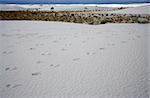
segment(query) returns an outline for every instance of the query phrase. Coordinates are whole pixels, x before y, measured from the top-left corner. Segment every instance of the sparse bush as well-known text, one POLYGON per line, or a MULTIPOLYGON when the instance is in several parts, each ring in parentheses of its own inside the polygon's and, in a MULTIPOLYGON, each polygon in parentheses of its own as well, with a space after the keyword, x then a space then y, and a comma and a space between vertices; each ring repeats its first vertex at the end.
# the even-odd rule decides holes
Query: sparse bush
POLYGON ((138 20, 138 23, 148 23, 148 19, 144 18, 138 18, 137 22, 138 20))
POLYGON ((84 7, 84 9, 89 9, 86 7, 84 7))
POLYGON ((99 22, 102 24, 106 24, 108 22, 107 19, 104 19, 99 22))
POLYGON ((51 7, 51 10, 54 10, 54 7, 51 7))

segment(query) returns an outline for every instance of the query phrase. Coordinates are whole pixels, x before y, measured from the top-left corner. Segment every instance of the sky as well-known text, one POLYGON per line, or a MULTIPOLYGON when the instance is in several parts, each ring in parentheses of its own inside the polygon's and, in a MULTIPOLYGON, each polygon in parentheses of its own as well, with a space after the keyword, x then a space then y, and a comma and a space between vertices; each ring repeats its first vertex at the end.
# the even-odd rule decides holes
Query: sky
POLYGON ((89 3, 89 4, 92 3, 96 3, 97 5, 97 3, 101 4, 102 3, 107 3, 105 4, 110 3, 150 3, 150 0, 0 0, 0 3, 34 3, 32 4, 37 3, 75 3, 79 4, 82 3, 80 4, 89 3))

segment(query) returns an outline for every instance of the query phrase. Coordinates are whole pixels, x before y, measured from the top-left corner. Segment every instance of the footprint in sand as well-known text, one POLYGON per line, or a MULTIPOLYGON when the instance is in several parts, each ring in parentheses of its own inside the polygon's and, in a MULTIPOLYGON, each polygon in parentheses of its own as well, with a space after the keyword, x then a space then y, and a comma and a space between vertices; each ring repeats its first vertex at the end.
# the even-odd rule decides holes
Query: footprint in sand
POLYGON ((42 53, 40 54, 44 56, 45 54, 46 53, 42 53))
POLYGON ((87 52, 86 55, 95 55, 97 53, 93 52, 87 52))
POLYGON ((73 44, 69 43, 69 47, 70 46, 73 44))
POLYGON ((67 46, 65 47, 70 46, 72 45, 72 43, 69 43, 64 45, 67 46))
POLYGON ((13 86, 11 87, 13 88, 15 88, 23 85, 20 84, 17 84, 13 86))
POLYGON ((113 44, 112 42, 111 46, 115 46, 114 42, 113 44))
POLYGON ((60 49, 63 51, 67 51, 68 50, 64 48, 60 49))
POLYGON ((7 54, 7 51, 3 51, 5 52, 2 52, 2 54, 7 54))
POLYGON ((71 60, 75 61, 79 61, 81 59, 79 58, 75 58, 71 60))
POLYGON ((4 69, 6 70, 4 71, 7 71, 11 69, 8 67, 4 69))
POLYGON ((36 76, 42 74, 39 72, 36 72, 32 73, 32 76, 36 76))
POLYGON ((21 86, 23 86, 21 84, 11 85, 12 84, 7 84, 6 87, 9 88, 9 87, 14 88, 21 86))
POLYGON ((139 35, 135 36, 138 38, 141 38, 141 36, 139 35))
POLYGON ((38 45, 43 46, 45 45, 42 43, 38 45))
POLYGON ((11 71, 17 70, 18 68, 16 66, 12 68, 11 71))
POLYGON ((11 54, 15 52, 12 51, 6 51, 2 52, 2 54, 11 54))
POLYGON ((112 43, 108 43, 108 46, 115 46, 115 43, 110 44, 112 43))
POLYGON ((14 51, 10 51, 6 54, 12 54, 13 52, 14 51))
POLYGON ((29 50, 35 50, 37 48, 29 48, 29 50))
POLYGON ((49 65, 52 66, 54 66, 54 64, 49 65))
POLYGON ((41 43, 43 44, 35 44, 35 46, 43 46, 45 44, 41 43))
POLYGON ((85 54, 90 55, 90 53, 88 52, 85 54))
POLYGON ((86 41, 82 41, 82 43, 86 43, 86 41))
POLYGON ((44 63, 42 61, 38 61, 35 63, 39 64, 44 63))
POLYGON ((105 50, 105 48, 99 48, 99 50, 105 50))
POLYGON ((128 35, 131 35, 131 33, 128 33, 128 35))
POLYGON ((95 55, 95 52, 93 52, 92 55, 95 55))
POLYGON ((35 46, 39 46, 39 44, 35 44, 35 46))
POLYGON ((42 56, 49 55, 51 55, 51 53, 49 52, 47 53, 41 53, 42 56))
POLYGON ((8 88, 12 85, 9 84, 7 84, 6 87, 8 88))
POLYGON ((53 67, 60 67, 60 64, 58 64, 53 67))
POLYGON ((58 43, 58 41, 56 40, 54 41, 51 42, 53 43, 58 43))
POLYGON ((60 64, 55 64, 57 65, 52 64, 49 66, 54 67, 60 67, 60 64))
POLYGON ((125 41, 121 41, 121 43, 128 43, 125 41))
POLYGON ((12 35, 5 34, 1 34, 2 37, 11 37, 12 35))
POLYGON ((5 68, 5 71, 12 71, 17 70, 17 67, 16 66, 12 68, 9 67, 5 68))

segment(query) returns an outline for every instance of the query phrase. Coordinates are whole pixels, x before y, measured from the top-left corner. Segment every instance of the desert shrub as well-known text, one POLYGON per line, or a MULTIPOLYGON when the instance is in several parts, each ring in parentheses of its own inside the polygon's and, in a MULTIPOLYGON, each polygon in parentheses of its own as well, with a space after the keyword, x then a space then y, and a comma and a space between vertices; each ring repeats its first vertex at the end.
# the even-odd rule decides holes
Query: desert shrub
POLYGON ((51 7, 51 10, 54 10, 54 7, 51 7))
POLYGON ((86 22, 89 24, 92 24, 93 22, 93 20, 91 16, 90 16, 86 18, 86 22))
POLYGON ((71 14, 71 16, 74 16, 74 14, 71 14))
POLYGON ((119 9, 118 7, 118 10, 125 9, 124 7, 120 7, 119 9))
MULTIPOLYGON (((92 25, 96 25, 100 24, 100 20, 99 22, 98 18, 93 17, 92 16, 90 20, 89 18, 86 22, 88 23, 86 24, 92 25)), ((85 21, 84 22, 85 24, 85 21)))
POLYGON ((139 18, 137 19, 138 23, 148 23, 148 19, 144 18, 139 18))
POLYGON ((106 19, 104 19, 100 21, 101 24, 105 24, 109 21, 106 19))
POLYGON ((84 7, 84 9, 89 9, 86 7, 84 7))
POLYGON ((79 23, 83 23, 83 19, 80 15, 77 19, 78 24, 79 23))

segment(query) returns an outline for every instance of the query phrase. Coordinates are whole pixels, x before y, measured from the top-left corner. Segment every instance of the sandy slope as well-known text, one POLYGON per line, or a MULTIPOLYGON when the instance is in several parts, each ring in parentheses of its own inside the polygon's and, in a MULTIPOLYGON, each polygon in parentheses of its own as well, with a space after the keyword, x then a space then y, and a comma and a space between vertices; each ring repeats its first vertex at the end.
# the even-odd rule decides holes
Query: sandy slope
POLYGON ((0 5, 0 11, 15 11, 22 10, 26 10, 26 8, 21 7, 17 5, 9 5, 3 4, 5 5, 1 4, 0 5))
POLYGON ((109 12, 111 13, 124 14, 150 14, 150 5, 146 5, 148 6, 135 7, 121 10, 109 12))
POLYGON ((55 4, 57 5, 47 4, 42 4, 44 5, 40 4, 42 5, 37 4, 31 5, 26 5, 12 4, 3 4, 5 5, 0 4, 0 10, 9 10, 7 9, 12 10, 16 10, 21 9, 19 8, 29 9, 33 9, 31 10, 35 9, 42 10, 51 11, 51 7, 55 7, 54 8, 53 10, 56 11, 76 11, 91 10, 112 10, 112 7, 100 7, 102 6, 98 7, 98 5, 85 5, 79 4, 69 5, 65 5, 61 4, 63 5, 55 4), (18 9, 17 8, 18 6, 18 9), (85 9, 86 8, 88 9, 85 9))
POLYGON ((94 26, 81 24, 64 23, 54 22, 14 21, 0 21, 0 25, 1 29, 0 32, 1 44, 0 57, 2 57, 0 68, 0 82, 0 90, 1 98, 148 98, 148 85, 147 87, 148 80, 147 76, 148 60, 148 24, 110 24, 94 26))
POLYGON ((54 9, 52 10, 57 11, 71 11, 69 10, 73 11, 71 10, 76 11, 77 11, 81 10, 79 11, 86 10, 112 10, 112 7, 98 7, 98 5, 82 5, 78 4, 70 5, 63 5, 55 4, 57 5, 47 4, 40 5, 38 4, 30 5, 26 5, 12 4, 3 4, 5 5, 1 4, 0 5, 0 10, 5 11, 3 10, 8 10, 6 11, 11 10, 16 10, 14 11, 19 10, 34 9, 42 10, 51 11, 51 7, 54 7, 54 9), (87 9, 84 8, 86 7, 87 9))

